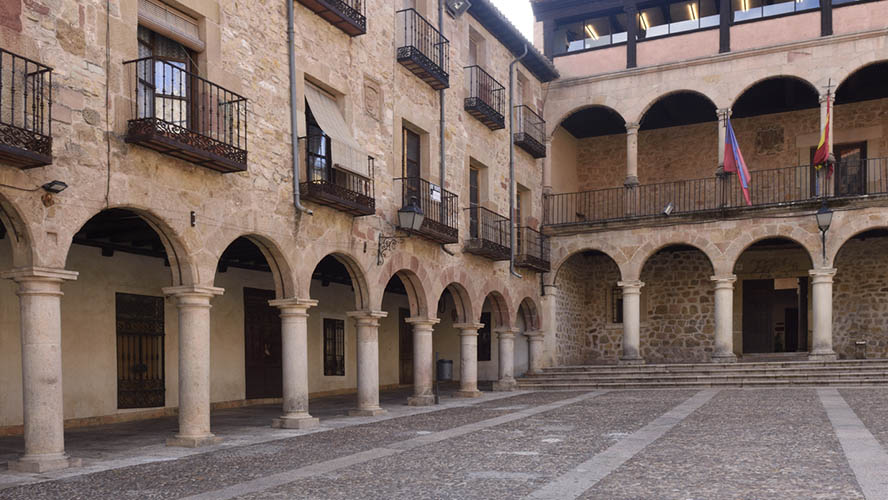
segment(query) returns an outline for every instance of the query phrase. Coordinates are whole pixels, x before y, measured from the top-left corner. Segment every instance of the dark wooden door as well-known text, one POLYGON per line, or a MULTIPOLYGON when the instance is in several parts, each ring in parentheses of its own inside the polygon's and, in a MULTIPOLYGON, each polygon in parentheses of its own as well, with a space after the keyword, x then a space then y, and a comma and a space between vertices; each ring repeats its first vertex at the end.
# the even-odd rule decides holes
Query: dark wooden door
POLYGON ((118 408, 140 408, 161 407, 165 405, 164 336, 164 299, 160 297, 116 293, 117 374, 118 408))
POLYGON ((835 185, 835 192, 837 196, 850 196, 866 194, 866 142, 838 145, 834 147, 834 154, 836 158, 835 185))
POLYGON ((808 351, 808 300, 809 278, 803 277, 799 279, 798 315, 798 329, 799 333, 798 350, 802 352, 808 351))
POLYGON ((403 128, 403 174, 405 178, 403 187, 404 191, 404 195, 403 204, 409 204, 412 198, 416 198, 418 204, 422 202, 420 181, 421 173, 421 160, 420 155, 421 147, 420 136, 409 129, 403 128))
POLYGON ((785 352, 797 352, 799 345, 799 312, 798 308, 786 308, 784 320, 785 327, 786 341, 785 352))
POLYGON ((492 339, 491 316, 490 312, 483 312, 481 315, 481 322, 484 326, 478 330, 477 350, 478 354, 477 359, 479 361, 491 361, 492 339))
POLYGON ((409 309, 401 308, 399 310, 399 383, 403 385, 409 385, 413 384, 413 339, 412 326, 405 322, 410 315, 409 309))
POLYGON ((282 397, 281 323, 278 310, 269 305, 268 301, 275 298, 274 291, 249 288, 244 288, 244 319, 246 398, 249 399, 282 397))
POLYGON ((773 352, 774 346, 771 315, 774 301, 774 280, 743 280, 743 312, 742 316, 743 326, 743 353, 764 353, 773 352))

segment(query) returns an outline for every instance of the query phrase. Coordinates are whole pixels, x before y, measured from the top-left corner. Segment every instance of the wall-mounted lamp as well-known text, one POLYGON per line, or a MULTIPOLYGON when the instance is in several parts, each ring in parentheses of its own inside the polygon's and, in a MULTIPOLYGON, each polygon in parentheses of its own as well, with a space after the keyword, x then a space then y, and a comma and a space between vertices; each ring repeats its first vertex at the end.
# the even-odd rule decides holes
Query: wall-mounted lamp
POLYGON ((57 180, 53 180, 53 181, 46 183, 41 186, 44 190, 50 193, 56 194, 61 192, 65 190, 68 186, 67 184, 61 181, 57 180))
POLYGON ((448 14, 452 17, 456 19, 466 12, 471 6, 471 2, 468 0, 446 0, 445 5, 448 14))
POLYGON ((821 208, 817 211, 816 216, 817 223, 822 235, 822 256, 824 264, 826 263, 826 234, 830 227, 833 215, 833 212, 828 207, 824 198, 821 208))
POLYGON ((407 231, 407 236, 384 236, 380 233, 378 243, 377 265, 382 265, 387 252, 393 249, 399 242, 412 234, 412 232, 420 230, 424 221, 424 214, 415 197, 411 197, 409 203, 398 210, 398 228, 407 231))
POLYGON ((664 208, 662 212, 663 214, 667 216, 671 215, 674 211, 675 210, 675 206, 673 202, 669 202, 664 208))

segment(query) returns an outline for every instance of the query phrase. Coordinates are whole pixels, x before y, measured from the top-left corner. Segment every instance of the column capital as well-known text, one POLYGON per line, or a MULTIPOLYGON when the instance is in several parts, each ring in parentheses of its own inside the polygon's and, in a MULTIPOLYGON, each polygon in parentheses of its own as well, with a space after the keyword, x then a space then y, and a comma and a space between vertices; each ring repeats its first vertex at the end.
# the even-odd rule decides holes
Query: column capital
POLYGON ((557 295, 558 289, 557 285, 551 284, 545 284, 547 285, 543 285, 544 295, 545 296, 553 295, 553 296, 557 295))
POLYGON ((825 104, 828 99, 831 104, 834 104, 835 100, 835 93, 833 92, 828 92, 830 93, 820 94, 819 98, 819 102, 821 105, 825 104))
POLYGON ((453 326, 455 328, 461 330, 465 333, 465 331, 472 330, 477 334, 477 330, 486 326, 482 323, 454 323, 453 326))
POLYGON ((737 276, 732 274, 730 275, 716 275, 710 277, 711 281, 716 282, 716 289, 729 288, 733 290, 734 284, 737 280, 737 276))
POLYGON ((818 268, 818 269, 809 270, 809 274, 812 278, 812 284, 825 283, 832 283, 835 275, 838 269, 832 268, 818 268))
POLYGON ((414 327, 419 326, 421 327, 426 326, 430 328, 439 323, 441 320, 437 318, 405 318, 405 323, 413 325, 414 327))
POLYGON ((497 334, 499 338, 510 339, 514 339, 515 335, 519 332, 519 329, 514 327, 501 327, 493 330, 493 332, 497 334))
POLYGON ((626 122, 625 125, 625 129, 626 127, 627 134, 637 134, 638 131, 640 127, 640 123, 636 122, 626 122))
POLYGON ((13 280, 17 282, 28 281, 75 281, 80 273, 60 268, 52 268, 32 266, 27 267, 16 268, 0 273, 0 278, 13 280))
POLYGON ((545 332, 536 330, 538 331, 527 331, 522 334, 528 338, 528 340, 532 342, 537 341, 542 341, 544 337, 545 332))
POLYGON ((717 116, 719 120, 723 121, 730 117, 732 114, 732 110, 729 106, 729 108, 718 108, 716 111, 717 116))
POLYGON ((193 296, 211 298, 215 296, 221 295, 225 292, 223 288, 209 286, 191 285, 168 287, 162 288, 162 293, 166 296, 173 296, 180 297, 193 296))
POLYGON ((620 281, 616 284, 623 289, 623 294, 636 294, 640 293, 641 289, 645 284, 645 283, 639 280, 626 280, 624 281, 620 281))
POLYGON ((306 314, 308 309, 317 305, 319 301, 311 299, 288 298, 286 299, 276 299, 268 301, 269 305, 280 309, 284 312, 295 309, 297 314, 298 313, 306 314))
POLYGON ((359 311, 355 311, 347 312, 347 316, 356 320, 359 326, 379 326, 379 320, 388 316, 388 312, 384 311, 361 310, 359 311))

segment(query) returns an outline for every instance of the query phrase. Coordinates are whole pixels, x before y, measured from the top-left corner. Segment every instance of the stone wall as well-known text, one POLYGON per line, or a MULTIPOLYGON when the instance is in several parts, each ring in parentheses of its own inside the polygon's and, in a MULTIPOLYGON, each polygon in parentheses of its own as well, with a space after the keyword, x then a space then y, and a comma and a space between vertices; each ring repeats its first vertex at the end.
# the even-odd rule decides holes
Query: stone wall
POLYGON ((839 252, 835 263, 836 273, 833 287, 833 323, 834 349, 841 357, 854 358, 856 349, 854 341, 863 340, 867 341, 867 356, 873 358, 888 358, 888 261, 888 236, 877 236, 864 239, 853 239, 846 243, 839 252))

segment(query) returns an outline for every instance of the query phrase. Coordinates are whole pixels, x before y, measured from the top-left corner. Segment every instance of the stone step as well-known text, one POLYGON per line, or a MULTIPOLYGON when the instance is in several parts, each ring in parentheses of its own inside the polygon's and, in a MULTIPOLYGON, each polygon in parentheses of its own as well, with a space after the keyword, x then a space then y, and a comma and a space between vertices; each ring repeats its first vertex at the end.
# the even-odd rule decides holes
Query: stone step
POLYGON ((645 377, 627 376, 587 377, 527 377, 520 379, 520 383, 537 384, 557 383, 564 384, 636 382, 642 383, 649 382, 727 380, 751 381, 760 380, 817 380, 824 379, 847 380, 864 378, 873 379, 883 379, 888 381, 888 371, 881 372, 855 373, 794 373, 777 375, 769 374, 721 374, 717 375, 695 374, 658 374, 645 377))
POLYGON ((731 388, 782 387, 850 387, 873 386, 888 386, 888 378, 864 378, 844 380, 840 379, 804 380, 785 380, 772 378, 764 380, 750 381, 729 381, 708 379, 704 381, 684 382, 639 382, 617 383, 566 383, 536 384, 519 381, 518 388, 525 390, 584 390, 607 389, 698 388, 720 387, 731 388))
POLYGON ((752 368, 736 367, 732 369, 689 369, 673 370, 665 369, 636 371, 616 370, 582 371, 547 371, 537 374, 527 374, 526 378, 572 377, 590 377, 633 376, 686 375, 692 374, 707 375, 746 374, 765 374, 774 375, 804 373, 833 373, 837 374, 846 373, 879 373, 888 372, 888 364, 884 365, 853 367, 842 366, 818 367, 761 368, 752 368))
POLYGON ((775 362, 739 363, 702 363, 680 364, 655 364, 633 365, 585 365, 563 366, 544 368, 544 372, 554 371, 563 372, 575 372, 608 371, 619 370, 629 372, 645 372, 655 370, 670 370, 674 371, 685 370, 697 370, 701 369, 712 370, 726 370, 739 369, 811 367, 829 367, 842 366, 853 367, 876 366, 888 366, 888 360, 848 360, 826 361, 797 361, 775 362))

